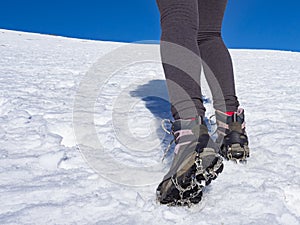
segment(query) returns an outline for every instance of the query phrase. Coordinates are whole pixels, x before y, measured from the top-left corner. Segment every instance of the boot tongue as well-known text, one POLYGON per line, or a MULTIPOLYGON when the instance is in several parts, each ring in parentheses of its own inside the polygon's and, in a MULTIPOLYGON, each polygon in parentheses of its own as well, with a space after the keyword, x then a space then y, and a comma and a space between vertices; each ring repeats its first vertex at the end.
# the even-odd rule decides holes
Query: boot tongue
POLYGON ((195 126, 197 125, 198 121, 195 119, 178 119, 180 120, 176 120, 173 124, 172 127, 172 131, 175 132, 181 130, 190 130, 195 126))
POLYGON ((173 123, 172 130, 175 138, 175 142, 177 143, 181 142, 179 143, 190 141, 194 141, 198 139, 202 134, 207 134, 208 130, 206 126, 204 125, 202 117, 199 116, 197 119, 197 117, 193 119, 185 119, 177 120, 173 123))

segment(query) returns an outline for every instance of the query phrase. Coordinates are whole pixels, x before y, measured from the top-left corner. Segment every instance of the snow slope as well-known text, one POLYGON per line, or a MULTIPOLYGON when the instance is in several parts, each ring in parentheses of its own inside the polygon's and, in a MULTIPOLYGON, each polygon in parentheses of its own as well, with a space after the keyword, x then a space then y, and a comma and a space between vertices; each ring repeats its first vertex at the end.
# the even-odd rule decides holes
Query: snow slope
MULTIPOLYGON (((95 128, 100 141, 107 154, 115 159, 114 163, 133 166, 137 172, 145 170, 146 166, 156 167, 148 183, 141 180, 139 185, 118 182, 118 177, 108 178, 106 171, 96 172, 92 169, 91 162, 87 162, 76 145, 73 129, 73 109, 75 96, 85 75, 99 58, 123 45, 119 43, 92 41, 18 32, 5 30, 0 30, 0 188, 0 224, 186 224, 300 224, 300 139, 299 135, 300 125, 300 84, 299 80, 300 66, 300 53, 264 50, 231 50, 236 72, 236 84, 241 104, 246 109, 247 129, 250 139, 251 157, 246 165, 238 165, 225 161, 225 168, 222 174, 206 189, 201 203, 190 208, 182 207, 170 207, 158 205, 155 200, 155 190, 172 159, 172 155, 168 156, 165 162, 161 163, 162 153, 170 138, 163 133, 159 126, 161 118, 169 118, 168 103, 157 96, 167 96, 162 69, 158 63, 147 63, 131 65, 118 71, 106 81, 101 88, 95 107, 95 128), (122 116, 122 107, 126 107, 126 101, 131 107, 125 117, 130 132, 129 136, 120 136, 118 132, 118 116, 122 116), (129 140, 133 137, 146 137, 150 134, 157 141, 150 150, 147 142, 135 140, 133 145, 129 140), (147 150, 143 151, 129 151, 128 145, 147 150), (118 100, 124 104, 118 108, 118 100)), ((111 67, 117 62, 111 61, 111 67)), ((134 178, 134 173, 127 176, 134 178)))

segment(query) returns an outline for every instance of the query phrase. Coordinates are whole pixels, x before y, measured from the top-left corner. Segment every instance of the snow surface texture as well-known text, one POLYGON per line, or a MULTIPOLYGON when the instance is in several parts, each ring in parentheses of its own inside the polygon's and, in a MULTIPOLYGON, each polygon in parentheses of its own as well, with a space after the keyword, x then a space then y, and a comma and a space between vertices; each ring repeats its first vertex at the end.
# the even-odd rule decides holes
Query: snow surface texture
MULTIPOLYGON (((115 159, 117 163, 133 166, 139 170, 146 166, 158 165, 159 170, 152 175, 155 181, 146 185, 119 184, 115 179, 108 180, 106 175, 94 171, 78 149, 73 132, 73 104, 80 83, 89 69, 98 58, 123 45, 119 43, 92 41, 0 30, 0 113, 0 224, 186 224, 300 224, 300 140, 299 136, 300 90, 299 74, 300 70, 300 53, 275 51, 253 50, 231 50, 235 66, 237 91, 240 101, 246 112, 247 130, 250 139, 251 157, 246 165, 239 165, 226 161, 223 173, 206 189, 201 203, 190 208, 184 207, 169 207, 157 204, 155 198, 155 190, 172 159, 171 153, 162 164, 161 158, 170 138, 164 134, 159 125, 162 118, 170 118, 168 103, 157 96, 167 96, 162 68, 159 64, 150 62, 128 66, 115 73, 101 88, 95 107, 95 126, 99 139, 106 152, 115 159), (129 151, 124 143, 124 137, 118 137, 118 125, 113 119, 113 109, 119 107, 114 104, 125 96, 132 106, 131 111, 126 114, 131 136, 146 137, 150 133, 159 140, 160 144, 150 151, 129 151)), ((136 141, 135 145, 139 148, 149 149, 143 142, 136 141)), ((213 112, 208 102, 208 114, 213 112)))

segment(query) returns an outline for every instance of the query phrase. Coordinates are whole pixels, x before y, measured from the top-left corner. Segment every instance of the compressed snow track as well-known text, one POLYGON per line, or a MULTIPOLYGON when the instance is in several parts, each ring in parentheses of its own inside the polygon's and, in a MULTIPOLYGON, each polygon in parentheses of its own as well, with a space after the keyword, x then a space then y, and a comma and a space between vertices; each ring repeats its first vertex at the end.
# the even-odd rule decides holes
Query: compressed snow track
MULTIPOLYGON (((227 161, 221 175, 206 189, 201 203, 190 208, 182 207, 170 207, 158 205, 155 200, 155 189, 161 178, 161 174, 157 174, 157 183, 139 187, 132 187, 107 180, 92 170, 82 157, 76 145, 72 124, 72 110, 76 91, 84 75, 99 57, 117 48, 122 43, 92 41, 0 30, 0 203, 0 224, 186 224, 300 224, 300 119, 300 84, 299 80, 300 66, 300 53, 290 52, 255 50, 231 50, 235 68, 237 90, 241 105, 245 108, 248 134, 250 139, 251 157, 246 165, 238 165, 227 161)), ((167 103, 150 95, 159 92, 166 95, 163 73, 160 65, 152 63, 134 65, 118 72, 106 83, 95 106, 96 111, 95 120, 97 133, 104 147, 110 150, 110 154, 122 163, 142 168, 145 165, 160 164, 160 160, 169 138, 164 138, 158 121, 169 116, 167 103), (162 144, 152 151, 138 152, 130 152, 119 141, 114 132, 111 113, 118 95, 124 90, 136 103, 129 119, 131 132, 145 137, 151 130, 155 130, 157 137, 163 139, 162 144), (140 75, 144 78, 143 83, 139 82, 140 75)), ((169 155, 166 161, 161 165, 163 174, 167 171, 173 155, 169 155)), ((137 143, 142 149, 144 143, 137 143)))

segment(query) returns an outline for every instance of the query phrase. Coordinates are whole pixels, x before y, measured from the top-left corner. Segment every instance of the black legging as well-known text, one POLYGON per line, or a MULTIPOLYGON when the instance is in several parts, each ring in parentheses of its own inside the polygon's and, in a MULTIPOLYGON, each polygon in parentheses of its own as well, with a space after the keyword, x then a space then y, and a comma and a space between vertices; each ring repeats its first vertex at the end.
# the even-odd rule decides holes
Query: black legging
POLYGON ((227 4, 227 0, 156 0, 160 11, 161 21, 161 55, 166 79, 173 117, 176 119, 185 118, 191 118, 199 115, 204 117, 205 109, 203 105, 200 81, 201 65, 201 59, 204 72, 213 96, 214 108, 223 112, 230 111, 236 111, 239 104, 235 92, 234 78, 231 57, 221 37, 221 29, 224 12, 227 4), (189 57, 180 49, 173 49, 169 43, 173 43, 181 46, 189 50, 197 56, 202 58, 198 61, 189 57), (179 64, 186 65, 188 72, 171 65, 166 63, 173 60, 176 56, 179 64))

